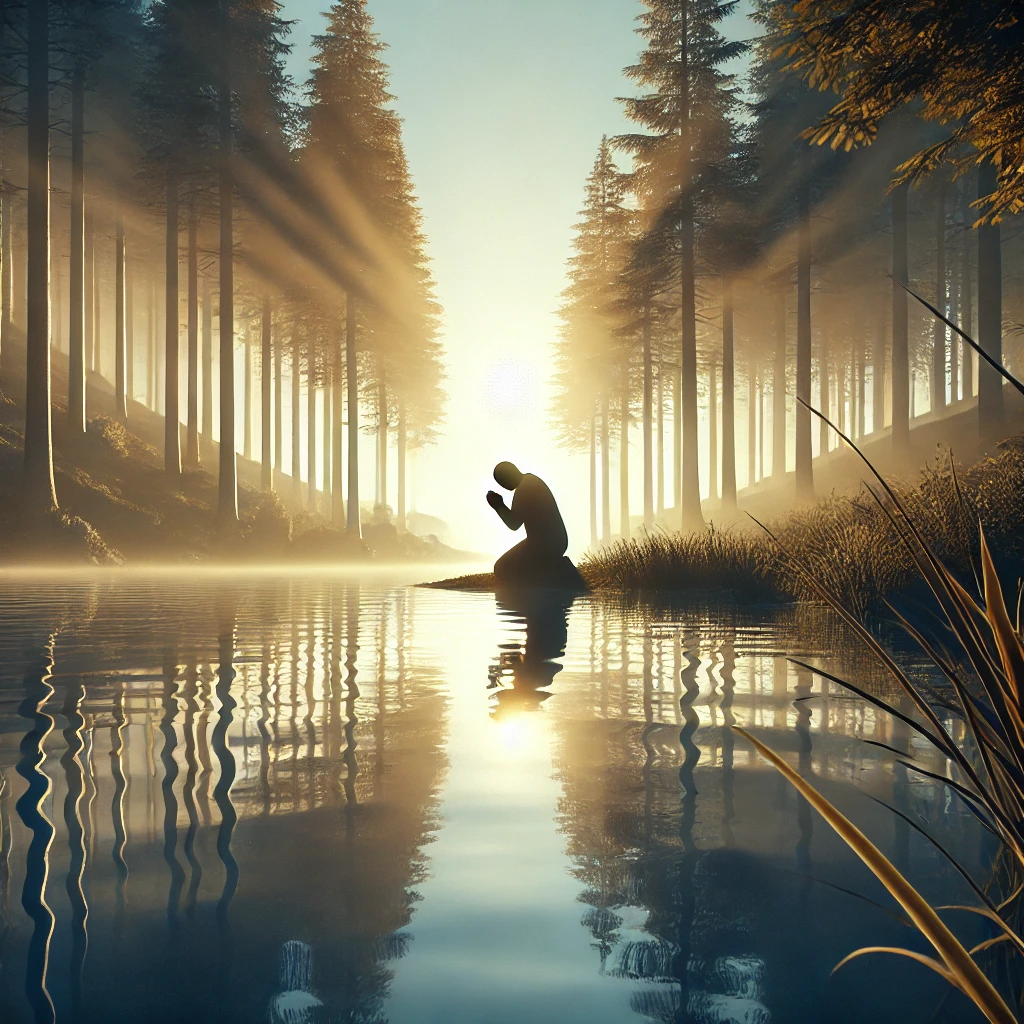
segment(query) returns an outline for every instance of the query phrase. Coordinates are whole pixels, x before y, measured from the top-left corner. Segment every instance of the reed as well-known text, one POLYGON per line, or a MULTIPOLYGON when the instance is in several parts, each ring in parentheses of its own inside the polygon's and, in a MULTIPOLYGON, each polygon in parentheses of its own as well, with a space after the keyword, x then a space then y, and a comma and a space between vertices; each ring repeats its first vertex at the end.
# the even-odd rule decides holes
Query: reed
MULTIPOLYGON (((859 618, 882 607, 921 582, 920 572, 910 550, 903 544, 890 516, 867 487, 857 495, 829 497, 766 524, 768 533, 756 527, 713 528, 698 534, 654 533, 629 541, 621 541, 586 556, 579 567, 593 590, 694 592, 728 591, 747 599, 821 601, 820 593, 806 582, 808 573, 859 618), (802 571, 781 555, 772 535, 788 550, 799 552, 802 571)), ((970 583, 980 552, 977 524, 982 524, 996 564, 1024 561, 1024 440, 1024 436, 1003 443, 998 454, 964 470, 949 453, 941 453, 913 481, 888 485, 906 521, 960 582, 970 583)))
POLYGON ((763 537, 749 531, 711 529, 691 534, 657 532, 631 541, 619 541, 582 561, 579 569, 590 588, 623 591, 660 590, 682 590, 696 592, 730 591, 749 596, 776 599, 786 597, 785 592, 778 589, 774 569, 777 555, 763 537))
MULTIPOLYGON (((1001 894, 992 897, 992 880, 983 886, 920 826, 906 818, 962 874, 977 898, 977 905, 932 908, 876 847, 809 783, 747 731, 736 729, 812 803, 893 895, 937 953, 937 959, 902 948, 866 947, 848 955, 836 968, 863 954, 885 952, 910 957, 936 971, 968 996, 990 1021, 1011 1022, 1018 1018, 972 957, 1004 944, 1016 955, 1024 954, 1024 940, 1020 935, 1020 897, 1024 887, 1024 651, 1019 622, 1011 616, 984 526, 972 533, 966 525, 981 503, 995 493, 1000 504, 1014 488, 984 477, 991 486, 974 488, 972 503, 951 467, 949 480, 935 478, 909 496, 890 485, 864 460, 875 477, 869 492, 919 580, 928 586, 951 642, 947 650, 895 611, 906 630, 947 681, 954 696, 948 708, 967 737, 959 744, 932 707, 923 683, 906 674, 834 588, 831 580, 783 535, 767 529, 790 573, 842 617, 883 665, 914 710, 907 715, 893 703, 818 669, 818 673, 906 724, 948 760, 949 775, 937 775, 915 764, 913 755, 902 755, 899 763, 952 789, 988 831, 998 838, 1002 847, 1001 894), (995 937, 968 951, 942 922, 938 912, 955 910, 983 915, 1000 929, 995 937), (973 597, 949 563, 962 558, 973 564, 972 551, 977 550, 977 565, 971 564, 978 594, 973 597)), ((853 442, 839 432, 841 437, 863 458, 853 442)))

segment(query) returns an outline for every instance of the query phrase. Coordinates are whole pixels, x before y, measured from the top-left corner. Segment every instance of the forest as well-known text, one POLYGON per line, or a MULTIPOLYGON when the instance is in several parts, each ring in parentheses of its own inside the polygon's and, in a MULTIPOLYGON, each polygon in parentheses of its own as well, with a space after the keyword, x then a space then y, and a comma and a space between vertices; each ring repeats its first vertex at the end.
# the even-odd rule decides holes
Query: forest
POLYGON ((311 78, 296 84, 285 73, 290 27, 275 0, 165 0, 36 0, 5 6, 0 17, 0 130, 2 134, 0 380, 4 394, 2 503, 10 551, 120 556, 102 537, 146 555, 286 543, 292 514, 320 527, 309 553, 362 554, 362 525, 393 520, 390 536, 405 529, 407 459, 431 440, 444 403, 440 313, 381 42, 362 0, 330 6, 314 44, 311 78), (359 432, 375 434, 377 491, 371 503, 359 493, 359 432), (397 457, 397 494, 387 492, 389 446, 397 457))
POLYGON ((773 511, 846 487, 851 470, 831 470, 829 456, 846 446, 809 405, 862 445, 885 470, 908 473, 932 458, 936 443, 952 444, 970 461, 979 445, 1015 433, 1016 395, 968 343, 916 299, 924 299, 1011 370, 1019 366, 1024 293, 1024 243, 1016 217, 1021 199, 1019 66, 1013 52, 1022 31, 1008 4, 984 4, 968 12, 950 3, 859 4, 758 0, 750 24, 736 31, 737 4, 715 0, 647 0, 638 20, 644 50, 624 74, 636 91, 620 101, 636 132, 602 138, 586 183, 561 305, 554 418, 562 444, 590 459, 590 548, 658 526, 687 531, 736 520, 739 494, 774 496, 773 511), (630 508, 630 476, 643 475, 643 509, 630 508))

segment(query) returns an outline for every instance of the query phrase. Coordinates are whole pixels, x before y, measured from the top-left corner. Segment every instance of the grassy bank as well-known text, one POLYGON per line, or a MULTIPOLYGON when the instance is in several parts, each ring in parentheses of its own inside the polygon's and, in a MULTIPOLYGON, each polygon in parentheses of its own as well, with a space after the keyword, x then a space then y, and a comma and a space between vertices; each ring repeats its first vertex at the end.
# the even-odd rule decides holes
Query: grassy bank
MULTIPOLYGON (((734 592, 737 596, 757 600, 817 599, 802 572, 808 573, 858 615, 904 593, 919 580, 919 572, 885 510, 865 488, 857 496, 830 496, 764 524, 777 541, 756 524, 695 534, 654 533, 631 541, 621 541, 587 556, 580 565, 581 573, 593 589, 627 591, 734 592), (779 546, 798 556, 803 572, 796 571, 779 546)), ((1019 562, 1024 552, 1024 440, 1024 435, 1005 441, 996 455, 967 468, 956 465, 948 452, 941 454, 912 481, 898 482, 893 486, 912 523, 943 562, 956 574, 969 580, 978 555, 978 522, 982 525, 998 565, 1019 562)))
MULTIPOLYGON (((53 417, 54 478, 60 510, 42 518, 27 519, 21 511, 21 490, 24 412, 20 399, 24 392, 22 368, 7 354, 3 392, 18 399, 0 396, 0 565, 39 562, 65 564, 314 563, 467 561, 469 557, 433 540, 399 533, 389 521, 365 523, 362 540, 352 540, 345 531, 334 530, 326 517, 288 507, 277 494, 266 494, 240 480, 238 490, 239 526, 226 534, 216 530, 217 479, 215 458, 184 471, 178 486, 164 473, 162 452, 154 445, 162 435, 162 418, 133 402, 126 424, 104 414, 91 418, 85 435, 72 438, 67 430, 60 363, 56 360, 53 417)), ((93 408, 105 398, 93 383, 93 408)))

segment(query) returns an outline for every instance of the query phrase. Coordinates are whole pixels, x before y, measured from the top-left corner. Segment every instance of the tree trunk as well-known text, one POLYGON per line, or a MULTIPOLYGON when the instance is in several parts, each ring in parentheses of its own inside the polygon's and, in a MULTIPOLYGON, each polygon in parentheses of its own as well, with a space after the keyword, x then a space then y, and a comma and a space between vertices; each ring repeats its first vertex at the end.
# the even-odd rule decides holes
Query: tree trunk
POLYGON ((115 236, 115 386, 114 390, 115 406, 115 415, 123 419, 127 417, 127 389, 126 368, 127 356, 125 340, 125 234, 123 218, 119 216, 116 221, 115 236))
MULTIPOLYGON (((946 348, 946 325, 936 317, 933 326, 933 341, 932 362, 930 378, 931 408, 934 413, 940 414, 946 404, 946 365, 947 361, 946 348)), ((936 291, 935 306, 941 312, 945 313, 947 295, 946 284, 946 186, 944 178, 939 174, 936 217, 936 291)))
POLYGON ((601 470, 602 492, 601 496, 602 512, 602 544, 610 544, 612 539, 612 530, 610 514, 610 404, 608 394, 606 390, 602 395, 601 444, 601 470))
MULTIPOLYGON (((811 501, 814 496, 812 453, 812 423, 810 410, 812 366, 811 301, 811 264, 812 248, 809 183, 805 180, 800 184, 798 198, 799 214, 797 268, 797 320, 795 438, 795 478, 797 501, 811 501)), ((805 153, 801 158, 801 166, 805 177, 809 172, 805 153)))
POLYGON ((872 432, 877 432, 883 429, 885 425, 885 378, 886 356, 886 318, 879 303, 875 330, 872 360, 872 432))
POLYGON ((157 411, 156 390, 156 366, 157 356, 156 333, 157 329, 156 320, 156 285, 152 274, 148 280, 147 299, 147 345, 146 378, 146 406, 153 411, 157 411))
POLYGON ((866 433, 865 370, 865 346, 862 340, 858 340, 855 356, 856 362, 856 416, 854 426, 854 436, 859 439, 866 433))
POLYGON ((663 517, 665 509, 665 474, 664 470, 665 456, 664 405, 664 376, 662 367, 659 363, 656 404, 657 414, 657 428, 656 451, 657 464, 656 469, 656 485, 657 495, 656 502, 657 516, 663 517))
POLYGON ((212 301, 208 276, 203 273, 202 282, 202 389, 203 393, 202 402, 203 432, 209 442, 214 442, 214 426, 213 378, 214 374, 212 312, 212 301))
POLYGON ((336 333, 333 353, 332 380, 332 490, 331 517, 334 527, 340 530, 345 524, 345 518, 343 448, 343 383, 343 363, 344 355, 341 334, 336 333))
POLYGON ((317 488, 317 449, 316 410, 316 363, 314 347, 314 336, 310 333, 307 349, 307 422, 306 426, 307 448, 307 506, 310 513, 314 514, 318 511, 317 488))
POLYGON ((680 143, 681 251, 680 255, 681 315, 682 326, 681 349, 682 462, 681 526, 685 530, 698 530, 704 527, 701 505, 699 474, 698 375, 696 328, 694 233, 694 209, 691 155, 688 32, 687 8, 684 3, 682 10, 679 80, 681 84, 680 107, 681 118, 680 143))
POLYGON ((170 480, 175 484, 180 480, 181 468, 179 415, 179 315, 178 246, 178 178, 176 163, 171 159, 168 163, 166 189, 165 305, 164 398, 164 468, 170 480))
POLYGON ((282 347, 279 339, 277 344, 273 345, 274 357, 274 451, 272 480, 276 474, 277 482, 276 486, 281 486, 280 478, 283 472, 283 428, 284 424, 283 409, 283 364, 282 347))
MULTIPOLYGON (((998 363, 1002 363, 1002 291, 1001 230, 999 224, 987 223, 978 228, 978 343, 987 354, 998 363)), ((978 424, 980 433, 986 438, 1003 427, 1003 379, 988 363, 982 362, 978 368, 978 424)), ((979 168, 978 181, 978 193, 979 199, 991 194, 997 186, 997 172, 994 164, 987 159, 979 168)))
MULTIPOLYGON (((72 73, 70 239, 69 280, 69 346, 68 425, 71 436, 84 434, 87 426, 86 409, 86 342, 84 301, 85 279, 84 172, 84 70, 78 66, 72 73)), ((3 286, 4 308, 3 337, 9 332, 10 249, 9 199, 5 196, 3 214, 3 286)))
POLYGON ((346 372, 348 428, 348 492, 347 529, 356 539, 361 536, 358 476, 358 434, 359 424, 356 338, 357 332, 356 307, 354 293, 350 289, 346 296, 346 372))
POLYGON ((195 196, 190 198, 188 224, 187 309, 187 425, 186 461, 191 468, 200 464, 199 434, 199 396, 198 391, 199 369, 199 341, 198 254, 198 218, 195 196))
POLYGON ((631 529, 629 503, 629 401, 628 371, 623 386, 620 408, 620 458, 619 462, 620 476, 620 536, 627 541, 631 536, 631 529))
POLYGON ((731 281, 723 281, 723 339, 722 384, 722 509, 728 515, 734 515, 737 509, 736 450, 735 433, 735 390, 734 314, 731 281))
POLYGON ((300 362, 301 356, 300 347, 301 341, 299 332, 296 327, 292 340, 291 367, 291 455, 292 497, 297 507, 301 508, 302 503, 301 460, 301 377, 300 362))
POLYGON ((95 353, 95 365, 96 371, 101 377, 104 373, 104 354, 102 346, 101 315, 101 304, 102 292, 100 271, 95 256, 95 234, 94 234, 92 263, 93 267, 92 275, 93 285, 93 334, 95 353))
POLYGON ((262 306, 261 329, 261 489, 267 493, 273 490, 272 434, 273 412, 271 400, 272 392, 272 369, 273 363, 271 321, 271 301, 269 293, 264 293, 262 306))
MULTIPOLYGON (((954 405, 960 400, 960 358, 961 340, 954 332, 950 332, 949 361, 950 383, 950 403, 954 405)), ((950 265, 949 276, 949 319, 954 323, 960 323, 960 283, 958 274, 950 265)))
POLYGON ((406 448, 407 444, 404 402, 400 400, 398 405, 397 452, 397 528, 400 533, 405 532, 406 528, 406 448))
MULTIPOLYGON (((218 105, 219 109, 220 294, 219 341, 220 435, 218 485, 218 524, 222 527, 233 527, 238 521, 237 492, 237 470, 235 450, 235 422, 233 244, 233 217, 232 114, 231 85, 228 75, 229 61, 225 60, 219 87, 218 105)), ((230 6, 227 0, 222 0, 222 27, 219 45, 224 53, 230 53, 230 6)))
POLYGON ((648 530, 653 526, 654 518, 653 445, 653 371, 650 303, 645 301, 643 316, 643 366, 642 399, 643 473, 643 519, 644 525, 648 530))
POLYGON ((253 393, 253 369, 251 328, 247 327, 244 335, 243 350, 244 359, 243 366, 243 448, 244 458, 251 462, 253 454, 252 431, 253 393))
POLYGON ((332 491, 331 482, 332 454, 331 387, 326 374, 326 353, 324 360, 324 380, 321 386, 322 414, 322 426, 321 439, 322 455, 321 459, 322 471, 321 491, 322 495, 322 513, 327 517, 332 516, 332 491))
POLYGON ((0 197, 0 371, 2 371, 3 354, 11 343, 11 301, 13 297, 11 286, 13 279, 11 260, 10 233, 11 222, 14 217, 14 200, 7 189, 7 183, 5 178, 3 184, 4 190, 0 197))
POLYGON ((55 244, 51 244, 51 348, 56 352, 62 352, 63 339, 62 328, 62 298, 61 265, 59 247, 55 244))
MULTIPOLYGON (((829 369, 830 352, 828 327, 822 326, 819 349, 819 409, 823 417, 833 418, 830 408, 831 388, 829 369)), ((819 456, 824 457, 829 453, 829 429, 824 418, 819 418, 819 456)))
POLYGON ((590 551, 596 551, 598 544, 597 475, 596 428, 596 414, 592 411, 590 419, 589 442, 589 471, 590 551))
POLYGON ((677 516, 681 516, 682 486, 682 431, 681 372, 678 362, 672 369, 671 377, 672 385, 673 419, 673 506, 677 516))
POLYGON ((721 459, 719 450, 718 411, 719 402, 718 389, 718 371, 717 362, 713 359, 709 362, 708 375, 708 388, 709 396, 708 400, 709 470, 708 474, 709 484, 708 497, 711 502, 720 497, 720 486, 719 479, 721 459))
POLYGON ((748 448, 747 456, 748 468, 747 484, 748 489, 753 487, 757 480, 756 472, 757 452, 757 375, 755 367, 751 365, 748 369, 748 414, 747 418, 748 448))
POLYGON ((14 204, 13 195, 9 192, 5 180, 4 185, 5 190, 0 198, 2 205, 0 209, 0 367, 2 367, 2 357, 12 341, 13 261, 11 239, 14 204))
POLYGON ((386 519, 387 507, 387 457, 388 435, 388 410, 385 371, 382 363, 379 370, 378 393, 378 445, 381 513, 386 519))
POLYGON ((892 368, 892 432, 893 450, 900 455, 908 454, 910 441, 910 381, 907 292, 903 289, 908 283, 908 186, 900 185, 892 191, 893 250, 893 282, 892 297, 893 303, 892 368))
POLYGON ((130 262, 126 258, 125 265, 125 355, 126 377, 126 393, 128 402, 135 402, 134 377, 135 355, 134 343, 135 313, 134 296, 135 274, 130 262))
POLYGON ((98 342, 95 332, 94 310, 95 290, 94 220, 91 205, 86 204, 84 219, 84 296, 83 309, 88 371, 99 372, 98 342))
POLYGON ((775 353, 772 388, 772 476, 780 482, 786 473, 787 438, 786 433, 787 348, 786 329, 786 294, 780 283, 776 298, 775 325, 775 353))
POLYGON ((26 390, 23 486, 25 523, 34 523, 37 516, 57 507, 53 476, 50 392, 49 287, 49 93, 48 70, 49 46, 48 3, 34 2, 28 6, 27 137, 28 179, 27 271, 26 390))
MULTIPOLYGON (((972 227, 975 217, 970 205, 970 177, 965 179, 962 196, 963 242, 960 272, 961 276, 960 289, 962 306, 961 329, 973 338, 977 338, 974 327, 972 267, 972 248, 975 243, 975 233, 972 227)), ((961 340, 961 345, 963 368, 963 399, 970 399, 975 394, 975 379, 974 366, 976 355, 973 349, 961 340)))

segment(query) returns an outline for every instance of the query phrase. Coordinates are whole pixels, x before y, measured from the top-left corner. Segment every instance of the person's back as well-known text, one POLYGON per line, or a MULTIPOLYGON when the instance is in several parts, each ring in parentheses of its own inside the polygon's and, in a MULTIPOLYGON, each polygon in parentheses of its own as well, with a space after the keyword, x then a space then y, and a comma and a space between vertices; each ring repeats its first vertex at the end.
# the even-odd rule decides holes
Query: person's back
POLYGON ((522 521, 525 527, 528 541, 533 545, 554 556, 562 556, 569 545, 565 526, 553 494, 542 479, 533 474, 525 473, 515 490, 511 510, 514 517, 522 521))

